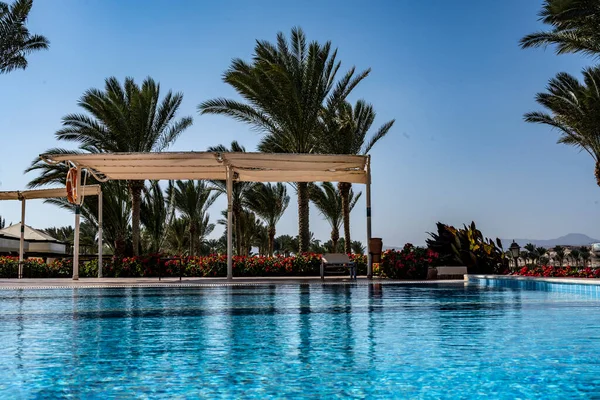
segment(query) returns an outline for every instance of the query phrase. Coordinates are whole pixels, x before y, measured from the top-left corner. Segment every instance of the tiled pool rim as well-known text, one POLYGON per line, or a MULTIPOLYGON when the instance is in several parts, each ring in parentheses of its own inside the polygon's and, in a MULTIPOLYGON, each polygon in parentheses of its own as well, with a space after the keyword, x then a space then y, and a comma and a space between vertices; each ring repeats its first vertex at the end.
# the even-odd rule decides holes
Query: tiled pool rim
POLYGON ((567 292, 579 292, 583 293, 592 291, 600 294, 600 279, 573 278, 532 277, 497 275, 465 275, 463 280, 395 280, 360 277, 355 281, 341 278, 330 278, 323 281, 314 277, 300 277, 236 278, 229 280, 218 278, 185 278, 181 281, 177 278, 168 278, 160 281, 155 278, 84 278, 76 281, 66 278, 22 279, 0 279, 0 290, 29 289, 60 289, 83 288, 127 288, 150 287, 172 287, 176 288, 187 287, 245 286, 284 285, 304 284, 317 285, 362 285, 377 284, 394 285, 453 284, 470 283, 501 287, 545 290, 567 292))
POLYGON ((600 279, 588 278, 566 278, 544 277, 509 276, 501 275, 465 275, 465 283, 470 283, 488 286, 545 291, 566 293, 594 295, 594 297, 600 297, 600 279))
POLYGON ((66 278, 14 279, 0 279, 0 290, 32 289, 30 290, 47 289, 104 288, 139 288, 143 287, 154 288, 162 288, 171 287, 175 288, 192 287, 244 286, 293 285, 359 285, 382 284, 386 285, 393 284, 411 285, 418 284, 464 284, 464 280, 415 280, 411 281, 405 280, 401 281, 375 278, 371 280, 361 276, 356 280, 337 278, 330 278, 323 281, 319 278, 311 277, 270 277, 268 278, 235 278, 231 280, 216 278, 184 278, 180 281, 178 277, 160 280, 153 278, 84 278, 76 281, 66 278))

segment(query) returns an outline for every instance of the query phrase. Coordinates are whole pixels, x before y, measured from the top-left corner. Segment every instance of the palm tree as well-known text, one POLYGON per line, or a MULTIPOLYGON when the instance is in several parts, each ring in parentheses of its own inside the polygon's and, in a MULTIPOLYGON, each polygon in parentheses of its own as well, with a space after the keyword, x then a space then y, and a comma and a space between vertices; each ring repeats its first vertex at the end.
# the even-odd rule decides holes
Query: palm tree
MULTIPOLYGON (((323 152, 329 154, 366 155, 378 141, 386 135, 396 120, 391 120, 383 124, 367 141, 367 135, 375 119, 376 115, 372 105, 367 103, 363 100, 358 100, 353 108, 349 102, 344 101, 331 109, 327 109, 324 113, 324 127, 323 152)), ((350 219, 349 202, 349 194, 352 184, 347 182, 340 182, 337 187, 342 197, 342 204, 345 243, 344 252, 351 253, 350 219)))
POLYGON ((184 217, 179 217, 174 219, 171 223, 167 234, 166 243, 167 248, 172 252, 178 255, 185 255, 189 248, 190 236, 188 235, 189 231, 189 221, 184 217))
POLYGON ((272 256, 274 251, 274 241, 276 233, 276 225, 284 213, 289 203, 290 198, 287 194, 286 185, 282 183, 272 184, 266 184, 258 183, 253 186, 245 200, 245 206, 263 220, 267 226, 268 234, 268 247, 267 251, 268 255, 272 256))
POLYGON ((556 45, 556 54, 573 53, 583 53, 589 55, 596 56, 600 55, 600 32, 598 28, 600 24, 600 3, 594 0, 545 0, 539 15, 544 23, 551 26, 551 30, 530 34, 521 39, 520 44, 522 48, 543 47, 550 45, 556 45))
POLYGON ((201 232, 201 225, 208 221, 208 217, 207 210, 214 202, 218 196, 217 194, 211 194, 211 190, 205 182, 189 180, 187 181, 176 181, 172 189, 173 202, 176 209, 188 221, 188 231, 190 239, 189 246, 189 255, 194 256, 196 253, 196 240, 201 232))
POLYGON ((357 254, 364 254, 366 249, 362 242, 358 241, 353 241, 351 246, 352 250, 352 253, 357 254))
POLYGON ((165 197, 162 189, 157 181, 151 181, 149 187, 145 187, 144 192, 144 196, 141 204, 140 217, 141 223, 144 227, 149 240, 149 244, 147 251, 151 253, 157 253, 161 251, 164 242, 174 215, 174 207, 172 182, 169 182, 169 187, 168 192, 170 196, 165 197))
MULTIPOLYGON (((340 237, 339 232, 343 217, 342 208, 342 198, 332 183, 325 182, 320 186, 313 184, 310 188, 310 198, 323 216, 329 223, 332 229, 331 234, 331 251, 336 252, 338 247, 338 242, 340 237)), ((359 192, 355 197, 351 188, 349 198, 349 209, 351 212, 362 193, 359 192)))
POLYGON ((49 48, 49 40, 43 36, 30 33, 25 24, 33 4, 33 0, 17 0, 10 6, 4 2, 0 2, 0 73, 7 73, 16 69, 26 69, 28 63, 26 56, 35 51, 44 50, 49 48))
MULTIPOLYGON (((109 152, 160 152, 169 147, 185 129, 193 123, 191 117, 184 117, 176 121, 175 117, 184 96, 180 93, 173 94, 170 90, 161 101, 160 94, 160 86, 151 78, 146 78, 140 87, 132 78, 126 78, 122 87, 115 77, 106 78, 104 91, 96 89, 87 90, 78 103, 88 114, 70 114, 63 117, 63 128, 56 132, 57 139, 79 143, 80 150, 96 153, 109 152)), ((141 193, 144 187, 144 180, 128 180, 128 187, 131 195, 132 209, 132 230, 134 255, 139 255, 141 193)), ((33 165, 29 170, 35 169, 33 165)))
MULTIPOLYGON (((119 181, 109 181, 102 184, 103 198, 103 233, 104 241, 109 247, 118 260, 122 258, 127 252, 127 248, 130 247, 131 233, 129 227, 131 212, 131 203, 129 200, 128 191, 126 183, 119 181)), ((98 200, 94 197, 88 196, 83 199, 81 211, 84 220, 90 222, 97 231, 98 223, 97 219, 98 213, 98 200)), ((43 201, 46 203, 53 204, 70 211, 74 211, 72 205, 64 198, 54 198, 43 201)), ((64 179, 59 181, 64 183, 64 179)), ((54 167, 62 168, 57 165, 54 167)))
POLYGON ((524 247, 525 250, 527 250, 527 258, 528 258, 533 262, 535 262, 538 256, 537 252, 536 251, 536 247, 535 245, 531 243, 527 243, 524 247))
POLYGON ((542 259, 545 258, 547 259, 548 258, 544 256, 547 254, 547 249, 543 247, 540 246, 535 248, 536 256, 537 260, 539 260, 543 265, 542 259))
POLYGON ((581 254, 579 250, 575 248, 576 249, 572 249, 569 254, 569 258, 575 263, 575 267, 578 267, 579 265, 579 261, 581 254))
MULTIPOLYGON (((235 222, 241 220, 242 216, 243 207, 249 192, 252 188, 254 184, 250 182, 233 182, 232 189, 232 205, 233 223, 235 227, 234 235, 236 242, 236 250, 238 255, 243 254, 242 235, 243 224, 235 222)), ((208 148, 208 152, 246 152, 245 148, 236 141, 232 141, 230 149, 223 145, 214 146, 208 148)), ((219 180, 211 181, 217 193, 227 195, 227 188, 226 181, 219 180)))
POLYGON ((205 214, 204 218, 200 222, 198 231, 196 235, 197 242, 196 249, 196 254, 202 254, 202 249, 206 246, 207 242, 207 237, 214 231, 215 225, 214 223, 210 223, 210 218, 209 214, 205 214))
POLYGON ((580 256, 583 261, 583 266, 586 267, 591 257, 591 252, 590 248, 586 246, 583 246, 579 248, 580 256))
POLYGON ((297 239, 289 235, 281 235, 276 237, 274 242, 275 251, 279 254, 283 255, 288 256, 292 253, 298 252, 298 246, 297 239))
POLYGON ((559 262, 559 266, 562 267, 564 258, 565 258, 565 248, 562 246, 555 246, 554 248, 555 256, 554 258, 559 262))
POLYGON ((46 234, 62 242, 67 243, 66 253, 71 254, 73 242, 74 242, 74 228, 71 226, 65 226, 61 227, 51 227, 41 230, 46 234))
POLYGON ((593 159, 595 163, 595 172, 596 182, 600 187, 600 89, 600 67, 585 68, 583 72, 584 84, 580 83, 576 78, 566 73, 560 73, 548 83, 547 93, 539 93, 536 97, 537 102, 550 111, 550 114, 542 112, 533 112, 525 114, 525 121, 535 123, 544 124, 556 129, 561 133, 558 142, 576 147, 588 153, 593 159))
MULTIPOLYGON (((326 107, 333 109, 346 98, 359 82, 367 76, 370 69, 355 75, 355 68, 351 68, 342 78, 336 81, 337 73, 341 65, 337 59, 337 50, 332 50, 330 41, 320 45, 317 41, 308 43, 304 32, 299 28, 293 28, 289 42, 283 33, 278 33, 276 45, 265 41, 257 41, 251 63, 235 58, 223 78, 224 82, 232 86, 245 102, 221 98, 205 101, 197 107, 202 114, 222 114, 248 124, 264 135, 258 147, 259 151, 289 153, 319 153, 322 141, 322 126, 321 122, 322 110, 326 107)), ((308 249, 310 240, 309 219, 309 191, 307 182, 297 182, 296 187, 298 199, 299 249, 301 253, 308 249)))
POLYGON ((527 266, 528 256, 529 258, 529 252, 525 251, 521 251, 520 254, 520 258, 522 258, 524 263, 524 266, 527 266))
MULTIPOLYGON (((268 247, 268 236, 267 229, 261 222, 253 212, 243 209, 242 208, 239 219, 233 221, 234 234, 233 236, 236 242, 239 243, 239 250, 235 249, 238 256, 248 256, 252 246, 258 246, 260 250, 266 250, 268 247)), ((225 235, 227 232, 227 211, 225 210, 220 214, 224 217, 218 220, 218 224, 225 226, 225 235)))

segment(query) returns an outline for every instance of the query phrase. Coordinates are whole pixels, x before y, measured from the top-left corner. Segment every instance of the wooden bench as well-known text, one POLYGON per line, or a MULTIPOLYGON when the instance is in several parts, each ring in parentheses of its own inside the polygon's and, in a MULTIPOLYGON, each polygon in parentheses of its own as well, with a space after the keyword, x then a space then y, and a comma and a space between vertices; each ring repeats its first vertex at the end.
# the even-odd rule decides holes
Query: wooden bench
POLYGON ((356 269, 356 263, 351 260, 347 254, 339 253, 327 253, 322 255, 320 273, 321 271, 321 279, 323 280, 327 269, 331 270, 336 269, 334 270, 345 269, 349 269, 351 279, 356 279, 357 272, 356 269))

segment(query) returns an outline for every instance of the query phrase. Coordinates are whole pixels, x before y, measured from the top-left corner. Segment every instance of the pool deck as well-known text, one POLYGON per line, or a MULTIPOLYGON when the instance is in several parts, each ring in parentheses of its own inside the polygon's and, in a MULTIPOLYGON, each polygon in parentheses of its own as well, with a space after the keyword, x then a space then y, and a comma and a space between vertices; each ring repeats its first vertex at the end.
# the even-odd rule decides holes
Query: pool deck
POLYGON ((573 278, 551 277, 533 277, 529 276, 507 275, 465 275, 465 281, 473 281, 485 279, 501 280, 538 282, 557 283, 563 284, 590 285, 600 285, 600 279, 590 278, 573 278))
POLYGON ((370 280, 360 275, 356 281, 343 277, 326 277, 324 281, 317 277, 257 277, 235 278, 228 280, 224 278, 178 278, 169 277, 160 279, 156 278, 81 278, 75 281, 69 278, 9 279, 0 279, 0 289, 29 289, 72 288, 90 288, 101 287, 105 288, 132 287, 194 287, 217 286, 268 285, 313 284, 317 285, 344 284, 356 284, 360 285, 381 284, 464 284, 464 280, 440 280, 414 281, 382 279, 375 278, 370 280))

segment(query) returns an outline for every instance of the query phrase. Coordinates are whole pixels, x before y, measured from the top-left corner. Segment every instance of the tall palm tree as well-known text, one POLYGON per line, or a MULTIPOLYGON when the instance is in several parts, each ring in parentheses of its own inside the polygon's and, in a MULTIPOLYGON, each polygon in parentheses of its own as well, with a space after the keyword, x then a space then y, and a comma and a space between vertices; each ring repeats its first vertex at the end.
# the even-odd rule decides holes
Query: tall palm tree
POLYGON ((149 186, 144 188, 144 196, 141 204, 140 213, 140 219, 149 240, 149 245, 147 250, 151 253, 160 253, 171 223, 174 217, 174 207, 172 182, 169 182, 168 196, 165 197, 162 189, 157 181, 151 181, 149 186))
MULTIPOLYGON (((367 135, 371 128, 376 116, 373 106, 362 100, 358 100, 353 108, 350 103, 345 101, 324 112, 324 138, 322 142, 324 153, 335 154, 366 155, 378 141, 384 137, 395 123, 394 119, 385 123, 367 139, 367 135)), ((349 199, 349 194, 352 184, 347 182, 340 182, 337 187, 342 197, 343 221, 344 227, 345 249, 346 254, 351 252, 350 220, 349 199)))
POLYGON ((259 183, 254 185, 245 200, 245 206, 263 220, 267 226, 268 234, 268 247, 267 252, 269 256, 273 255, 274 249, 274 240, 276 233, 276 225, 284 213, 289 203, 290 198, 287 194, 286 185, 282 183, 272 184, 265 184, 259 183))
POLYGON ((586 152, 592 157, 595 163, 595 172, 596 182, 600 187, 600 89, 600 67, 585 68, 583 72, 584 84, 580 83, 576 78, 566 73, 560 73, 548 83, 547 92, 537 94, 536 101, 551 113, 533 112, 525 114, 525 121, 535 123, 545 124, 560 131, 559 143, 570 145, 586 152))
POLYGON ((26 69, 28 62, 26 56, 36 51, 49 49, 49 40, 43 36, 30 33, 25 24, 33 4, 33 0, 16 0, 13 4, 9 5, 4 2, 0 2, 0 73, 7 73, 16 69, 26 69))
MULTIPOLYGON (((193 123, 191 117, 175 118, 183 98, 182 94, 169 92, 160 100, 160 86, 150 77, 146 78, 140 87, 131 77, 126 78, 122 87, 116 77, 106 78, 104 90, 94 89, 87 90, 78 103, 88 114, 70 114, 63 117, 63 128, 56 132, 57 139, 79 143, 80 150, 97 153, 108 152, 160 152, 169 147, 185 129, 193 123)), ((144 187, 144 180, 128 180, 128 186, 131 194, 133 247, 134 255, 139 255, 141 193, 144 187)))
MULTIPOLYGON (((326 107, 334 108, 338 104, 344 101, 357 84, 369 74, 369 69, 355 75, 355 68, 351 68, 340 80, 336 77, 341 65, 337 58, 337 50, 333 50, 330 41, 322 45, 315 41, 308 43, 304 32, 299 28, 293 28, 289 40, 282 33, 278 33, 276 45, 266 41, 257 41, 251 63, 235 58, 223 78, 224 82, 232 86, 245 102, 222 98, 205 101, 197 107, 202 114, 222 114, 248 124, 263 135, 258 147, 259 151, 268 152, 297 153, 318 153, 322 142, 322 126, 321 122, 322 110, 326 107)), ((300 252, 307 251, 309 244, 309 191, 307 182, 298 182, 296 186, 298 201, 299 242, 300 252)))
POLYGON ((551 30, 532 33, 522 38, 520 44, 522 48, 543 47, 550 45, 556 45, 556 54, 573 53, 582 53, 594 56, 600 56, 600 3, 595 0, 544 0, 541 12, 539 13, 541 21, 550 26, 551 30))
MULTIPOLYGON (((233 182, 232 189, 232 206, 233 222, 235 229, 234 234, 237 254, 243 254, 242 237, 243 222, 241 222, 243 207, 249 192, 252 188, 254 184, 251 182, 233 182), (240 223, 235 222, 240 220, 240 223)), ((209 147, 207 151, 212 152, 246 152, 246 149, 236 141, 232 141, 230 149, 223 145, 213 146, 209 147)), ((227 188, 226 181, 220 180, 211 181, 215 190, 220 194, 227 195, 227 188)))
POLYGON ((201 225, 205 220, 208 221, 208 217, 207 210, 215 201, 218 195, 212 193, 210 188, 204 181, 197 181, 189 180, 187 181, 176 181, 172 189, 173 202, 176 209, 188 222, 188 231, 190 239, 189 246, 189 255, 194 256, 196 253, 196 240, 200 233, 201 225))
MULTIPOLYGON (((332 183, 328 182, 325 182, 320 186, 313 184, 310 188, 310 198, 323 216, 329 223, 332 229, 331 233, 332 251, 337 251, 338 243, 340 237, 339 232, 343 217, 342 208, 342 199, 339 193, 332 183)), ((362 193, 359 192, 357 196, 355 196, 351 188, 349 197, 350 201, 349 206, 351 212, 362 193)))

